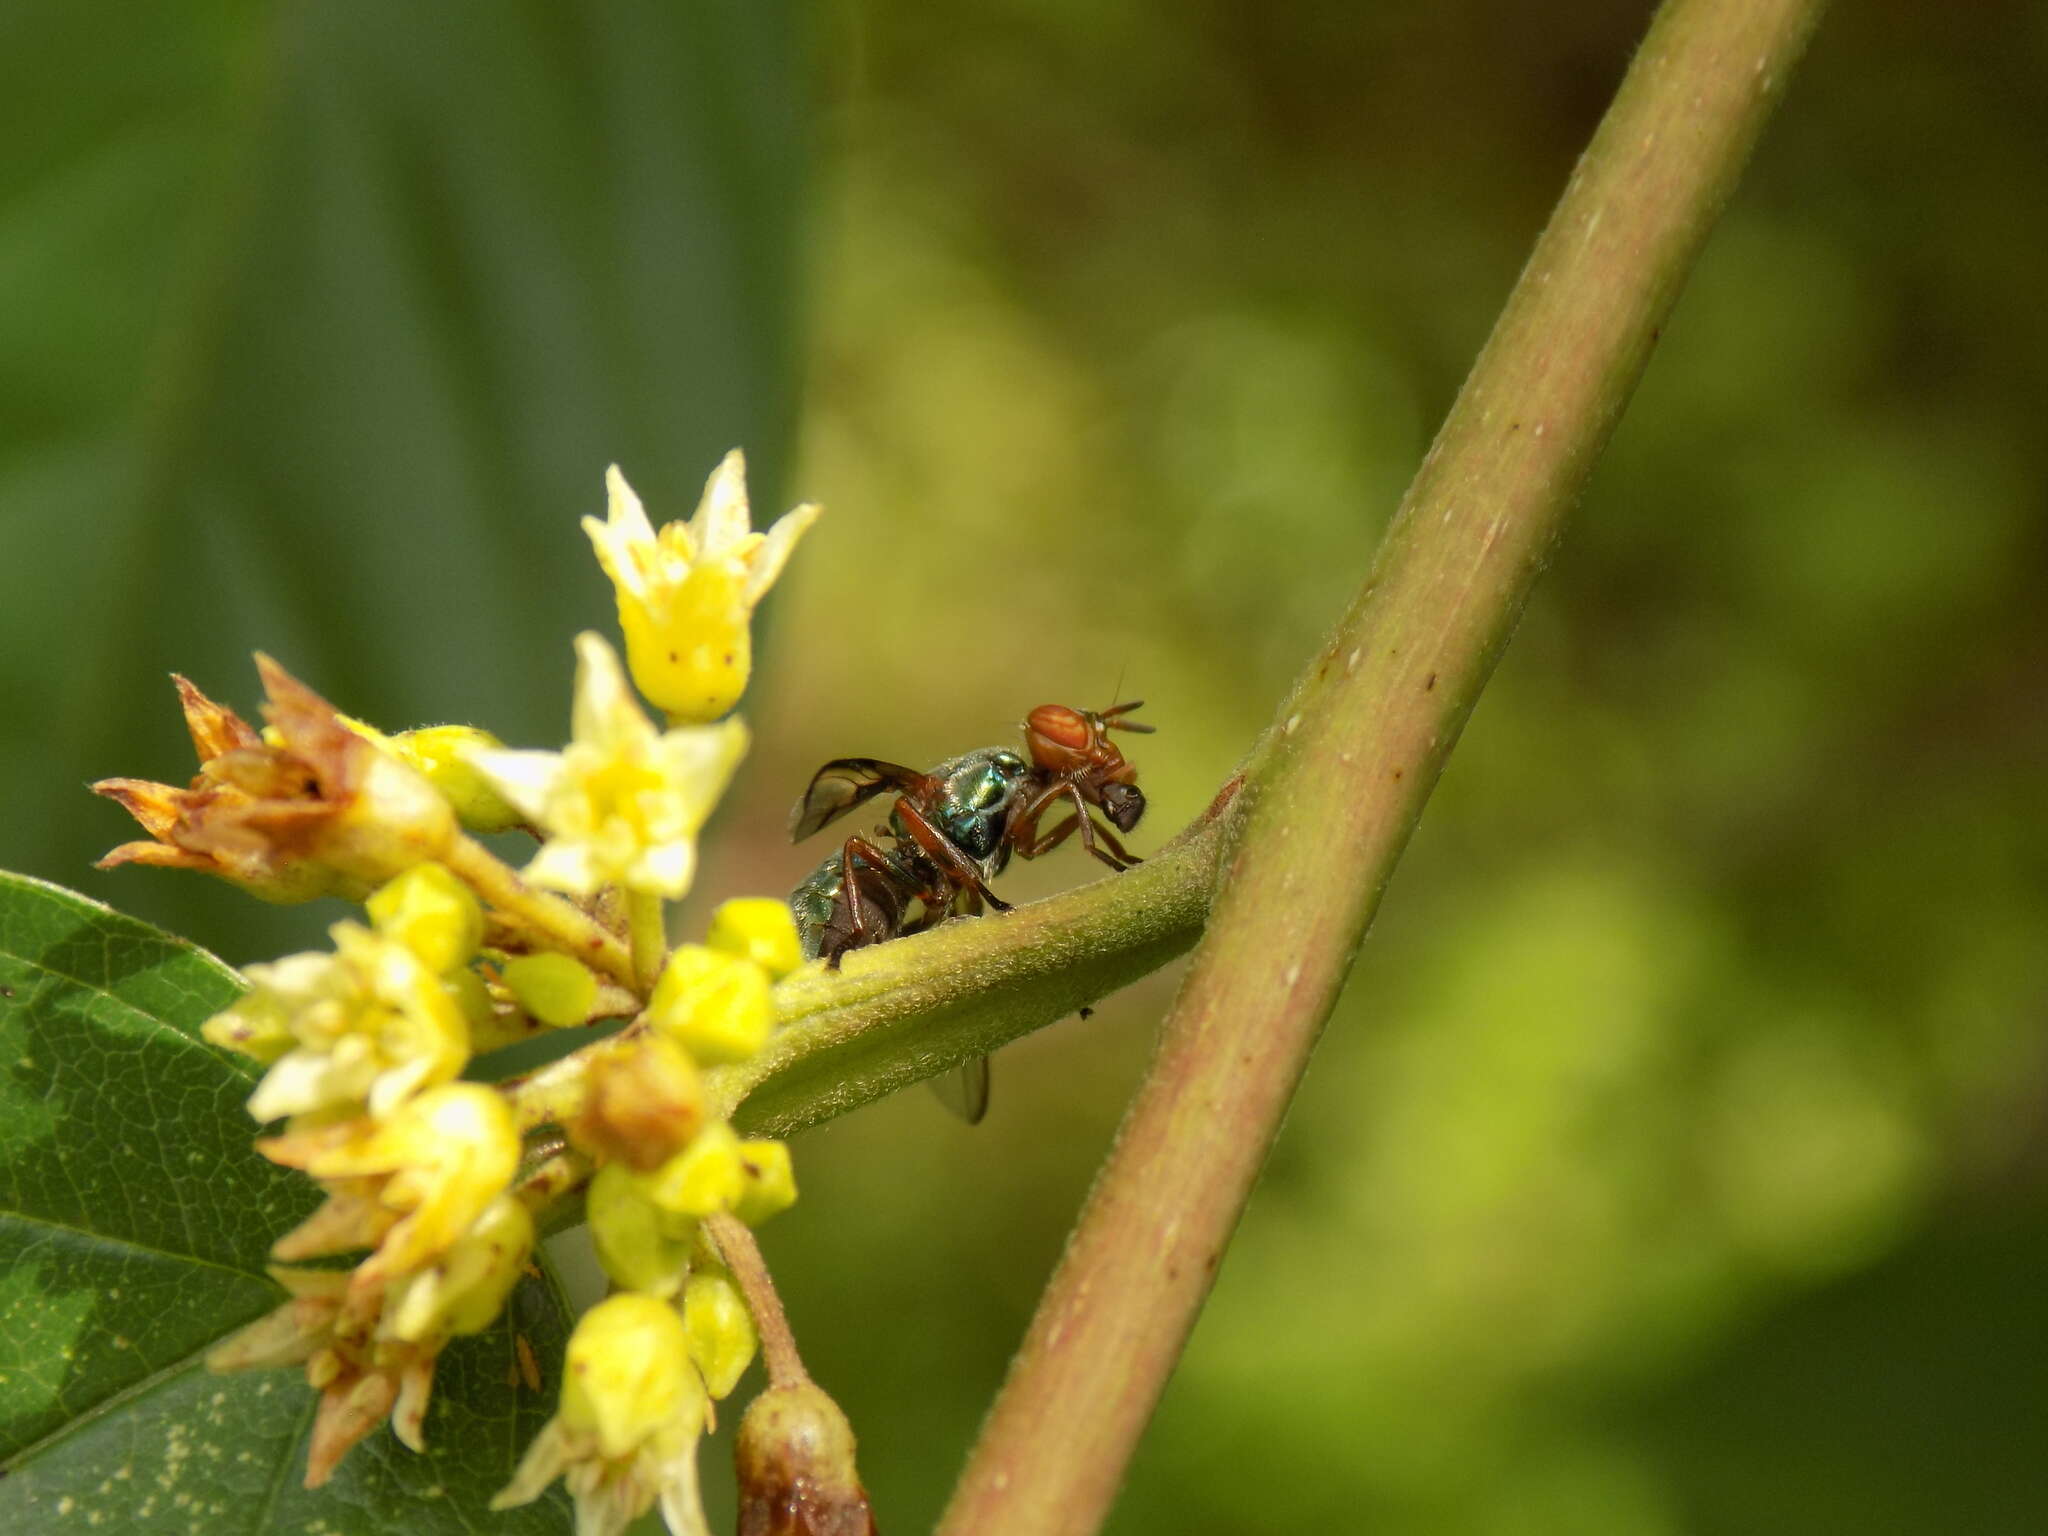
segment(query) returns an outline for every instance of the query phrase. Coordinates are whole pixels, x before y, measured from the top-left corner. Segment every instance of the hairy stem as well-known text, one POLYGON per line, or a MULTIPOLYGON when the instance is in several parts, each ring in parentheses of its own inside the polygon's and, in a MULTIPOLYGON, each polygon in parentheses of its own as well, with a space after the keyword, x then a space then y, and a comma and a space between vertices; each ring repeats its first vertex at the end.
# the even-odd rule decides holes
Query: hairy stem
POLYGON ((775 988, 781 1027, 759 1057, 707 1074, 713 1114, 728 1114, 749 1134, 784 1135, 851 1110, 1061 1019, 1167 963, 1192 945, 1205 919, 1220 840, 1220 819, 1235 790, 1234 782, 1194 824, 1154 857, 1135 868, 1006 914, 963 921, 847 955, 840 971, 809 965, 775 988))
POLYGON ((1820 11, 1820 0, 1667 0, 1388 531, 1372 572, 1329 645, 1313 659, 1254 756, 1225 850, 1208 931, 1164 1027, 1159 1048, 940 1525, 942 1536, 1081 1536, 1097 1530, 1212 1281, 1226 1243, 1392 869, 1573 501, 1636 382, 1658 329, 1820 11))
POLYGON ((747 1302, 761 1345, 763 1362, 771 1387, 801 1386, 810 1382, 767 1265, 752 1231, 732 1214, 721 1212, 705 1218, 704 1226, 747 1302))
POLYGON ((623 943, 577 908, 556 895, 533 888, 479 842, 461 835, 443 860, 451 871, 466 883, 512 927, 540 940, 545 947, 564 951, 626 988, 636 986, 632 957, 623 943))

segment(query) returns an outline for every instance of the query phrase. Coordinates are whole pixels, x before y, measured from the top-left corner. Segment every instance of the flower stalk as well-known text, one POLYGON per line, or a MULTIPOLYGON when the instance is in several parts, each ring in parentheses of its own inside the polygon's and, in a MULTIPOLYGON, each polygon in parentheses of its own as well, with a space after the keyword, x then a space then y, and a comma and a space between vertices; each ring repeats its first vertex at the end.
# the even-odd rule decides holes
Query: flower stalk
POLYGON ((659 892, 628 890, 625 895, 634 983, 635 988, 643 997, 651 992, 660 974, 667 951, 663 902, 659 892))
POLYGON ((753 1232, 746 1224, 726 1212, 707 1218, 705 1228, 745 1298, 759 1338, 763 1364, 773 1387, 803 1386, 812 1380, 803 1364, 777 1290, 753 1232))
POLYGON ((624 988, 635 987, 635 973, 629 948, 606 929, 563 898, 533 887, 480 843, 465 835, 459 836, 441 861, 471 888, 505 923, 532 936, 541 946, 572 955, 624 988))

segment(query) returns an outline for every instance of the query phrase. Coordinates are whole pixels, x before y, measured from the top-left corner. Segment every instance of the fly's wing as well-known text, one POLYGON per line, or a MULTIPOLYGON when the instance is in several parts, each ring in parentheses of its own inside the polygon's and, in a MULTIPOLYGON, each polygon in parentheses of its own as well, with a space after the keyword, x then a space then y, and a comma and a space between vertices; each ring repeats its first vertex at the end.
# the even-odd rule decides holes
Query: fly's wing
POLYGON ((803 796, 792 808, 789 824, 792 841, 801 841, 874 796, 887 791, 914 794, 935 782, 924 774, 898 764, 867 758, 848 758, 829 761, 818 770, 803 796))
POLYGON ((978 1124, 985 1116, 989 1107, 991 1086, 990 1061, 986 1056, 970 1059, 951 1071, 930 1080, 931 1087, 942 1103, 968 1125, 978 1124))

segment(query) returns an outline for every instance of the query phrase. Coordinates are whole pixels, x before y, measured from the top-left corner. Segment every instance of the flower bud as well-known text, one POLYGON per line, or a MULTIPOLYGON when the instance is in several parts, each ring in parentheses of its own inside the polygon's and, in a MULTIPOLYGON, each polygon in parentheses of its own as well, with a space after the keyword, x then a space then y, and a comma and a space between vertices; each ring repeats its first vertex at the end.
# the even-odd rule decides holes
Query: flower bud
POLYGON ((744 1178, 742 1193, 732 1207, 733 1214, 748 1226, 756 1226, 794 1205, 797 1195, 790 1152, 784 1142, 768 1139, 750 1139, 740 1143, 741 1165, 744 1178))
POLYGON ((665 1211, 699 1218, 732 1208, 746 1192, 746 1180, 740 1141, 727 1122, 715 1121, 705 1127, 690 1145, 645 1178, 645 1186, 652 1200, 665 1211))
POLYGON ((648 1017, 655 1028, 688 1050, 699 1062, 709 1065, 748 1060, 765 1045, 774 1025, 774 1008, 768 979, 760 966, 731 954, 700 945, 683 945, 674 950, 650 998, 648 1017))
POLYGON ((503 741, 484 729, 461 725, 442 725, 405 731, 381 741, 387 750, 423 776, 448 801, 464 829, 475 834, 491 834, 514 830, 526 824, 523 815, 467 757, 472 750, 502 750, 503 741))
POLYGON ((406 946, 437 974, 446 974, 465 964, 475 953, 483 935, 482 908, 471 890, 441 864, 417 864, 379 888, 367 900, 366 907, 375 931, 406 946))
POLYGON ((618 608, 629 670, 639 691, 677 723, 703 723, 716 720, 735 707, 751 674, 750 609, 744 601, 744 583, 739 573, 720 563, 695 566, 668 594, 659 611, 621 595, 618 608))
POLYGON ((616 1285, 661 1297, 673 1295, 683 1284, 690 1265, 697 1224, 695 1217, 674 1214, 658 1206, 644 1188, 642 1179, 620 1164, 608 1164, 595 1174, 586 1194, 586 1218, 600 1263, 616 1285))
POLYGON ((641 1173, 659 1168, 697 1136, 703 1117, 703 1093, 700 1075, 688 1056, 677 1045, 657 1034, 641 1033, 598 1049, 589 1060, 583 1111, 567 1128, 578 1147, 603 1162, 619 1162, 641 1173))
POLYGON ((602 1456, 621 1459, 650 1438, 686 1421, 693 1431, 702 1418, 702 1388, 689 1360, 687 1333, 673 1306, 648 1296, 622 1292, 601 1302, 582 1317, 569 1340, 559 1417, 568 1430, 595 1433, 602 1456))
POLYGON ((700 1266, 690 1277, 684 1289, 682 1314, 691 1356, 712 1399, 723 1399, 732 1391, 756 1353, 758 1339, 751 1311, 731 1274, 719 1266, 700 1266))
POLYGON ((714 911, 705 943, 710 948, 750 960, 764 970, 771 981, 780 979, 804 963, 794 918, 786 902, 769 896, 728 899, 714 911))
POLYGON ((743 1417, 734 1448, 739 1484, 739 1536, 874 1536, 876 1525, 855 1464, 856 1439, 844 1414, 822 1389, 810 1382, 768 1388, 755 1399, 743 1417))
POLYGON ((523 1010, 547 1025, 570 1028, 588 1022, 597 1000, 597 980, 590 970, 568 955, 551 952, 522 956, 507 963, 501 972, 502 982, 523 1010))

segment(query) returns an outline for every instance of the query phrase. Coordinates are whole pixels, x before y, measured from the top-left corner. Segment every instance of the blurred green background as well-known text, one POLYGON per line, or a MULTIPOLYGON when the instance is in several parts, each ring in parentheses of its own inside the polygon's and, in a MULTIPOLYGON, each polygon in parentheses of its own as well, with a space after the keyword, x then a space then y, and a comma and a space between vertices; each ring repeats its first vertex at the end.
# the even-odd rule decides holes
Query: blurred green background
MULTIPOLYGON (((84 867, 127 832, 85 780, 190 774, 166 671, 252 707, 255 646, 382 725, 471 718, 531 746, 564 737, 571 632, 612 618, 577 520, 618 460, 658 517, 685 515, 720 451, 746 445, 762 519, 802 496, 830 507, 764 618, 745 778, 716 825, 687 924, 725 894, 786 891, 825 850, 783 842, 782 814, 816 761, 848 753, 924 762, 1007 737, 1032 704, 1147 698, 1145 852, 1202 807, 1341 606, 1621 70, 1649 7, 1038 0, 1034 3, 126 5, 13 0, 0 20, 0 764, 0 862, 83 888, 249 961, 314 941, 339 909, 266 913, 158 872, 84 867)), ((2048 219, 2048 11, 2012 0, 1936 9, 1883 0, 1832 15, 1695 279, 1405 862, 1111 1527, 1121 1533, 2036 1532, 2048 1526, 2048 1138, 2048 608, 2048 316, 2038 298, 2048 219)), ((853 1414, 885 1530, 927 1526, 994 1387, 1171 993, 1163 976, 1000 1057, 991 1119, 971 1132, 912 1094, 802 1138, 803 1202, 765 1235, 813 1369, 853 1414)), ((1009 876, 1013 896, 1093 877, 1077 852, 1009 876)))

